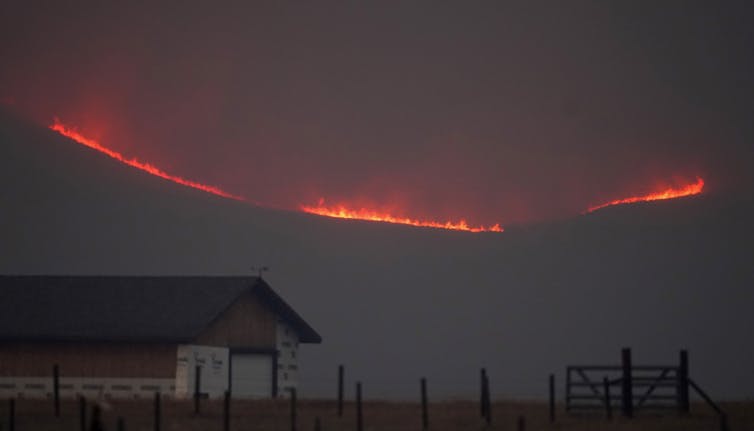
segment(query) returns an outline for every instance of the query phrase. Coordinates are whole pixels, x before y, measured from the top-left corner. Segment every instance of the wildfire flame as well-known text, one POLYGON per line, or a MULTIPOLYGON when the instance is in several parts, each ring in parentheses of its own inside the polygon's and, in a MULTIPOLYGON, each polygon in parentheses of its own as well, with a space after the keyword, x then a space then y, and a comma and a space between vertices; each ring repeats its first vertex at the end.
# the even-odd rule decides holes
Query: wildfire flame
POLYGON ((639 202, 662 200, 677 198, 699 194, 703 191, 705 182, 701 177, 697 177, 696 182, 676 188, 669 188, 653 193, 641 196, 636 196, 615 200, 587 208, 586 214, 608 206, 625 204, 639 202))
MULTIPOLYGON (((363 208, 354 209, 342 204, 333 206, 325 205, 324 199, 320 199, 316 206, 302 205, 298 209, 307 213, 334 218, 351 219, 409 225, 419 227, 424 227, 471 232, 501 232, 505 230, 498 224, 487 226, 470 226, 466 220, 440 222, 432 220, 424 220, 392 215, 388 212, 363 208)), ((231 194, 217 187, 189 180, 166 172, 149 163, 141 161, 135 158, 127 158, 120 153, 105 147, 95 140, 84 136, 75 128, 64 124, 56 117, 53 123, 49 128, 79 143, 102 153, 125 164, 161 178, 186 186, 223 197, 242 201, 246 201, 243 197, 231 194)), ((694 195, 702 193, 705 183, 701 177, 697 177, 695 182, 679 187, 672 187, 649 194, 618 199, 589 207, 584 213, 590 213, 609 206, 633 203, 670 199, 694 195)))
POLYGON ((64 124, 56 117, 53 124, 49 126, 50 129, 77 142, 107 155, 110 157, 128 165, 164 179, 186 186, 223 197, 242 201, 245 198, 228 193, 217 187, 203 184, 183 178, 179 176, 171 175, 149 163, 142 162, 134 158, 127 158, 120 153, 105 147, 95 140, 84 136, 74 128, 64 124))
POLYGON ((352 219, 400 224, 422 227, 426 227, 453 230, 472 232, 503 232, 503 228, 498 224, 487 227, 481 226, 475 227, 470 225, 463 219, 456 222, 448 221, 442 222, 427 220, 421 220, 395 216, 382 212, 363 208, 355 209, 351 209, 343 205, 329 207, 324 205, 324 199, 321 198, 317 206, 310 206, 304 205, 300 206, 301 210, 308 213, 335 218, 352 219))

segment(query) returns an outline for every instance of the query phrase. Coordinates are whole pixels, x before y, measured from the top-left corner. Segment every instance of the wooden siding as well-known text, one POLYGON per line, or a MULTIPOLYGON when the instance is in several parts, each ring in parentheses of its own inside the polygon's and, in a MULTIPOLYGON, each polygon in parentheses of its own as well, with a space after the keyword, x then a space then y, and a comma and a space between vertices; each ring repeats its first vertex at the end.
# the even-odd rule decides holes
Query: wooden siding
POLYGON ((275 340, 277 316, 256 297, 250 291, 243 294, 215 321, 206 328, 195 340, 193 344, 226 347, 238 349, 273 349, 277 346, 275 340))
POLYGON ((177 354, 176 345, 154 344, 126 344, 104 343, 100 344, 78 343, 12 343, 8 344, 0 344, 0 376, 23 376, 36 377, 52 375, 53 364, 59 364, 61 377, 102 377, 175 378, 177 354))

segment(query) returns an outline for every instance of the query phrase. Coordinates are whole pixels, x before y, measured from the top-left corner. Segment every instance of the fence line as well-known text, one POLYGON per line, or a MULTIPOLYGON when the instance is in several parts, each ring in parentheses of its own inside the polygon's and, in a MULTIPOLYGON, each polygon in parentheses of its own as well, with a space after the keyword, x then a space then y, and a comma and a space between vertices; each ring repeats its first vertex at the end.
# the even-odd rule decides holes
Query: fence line
MULTIPOLYGON (((608 420, 612 419, 614 407, 619 406, 623 415, 629 419, 637 410, 648 409, 673 408, 686 414, 689 410, 689 393, 692 389, 718 414, 721 430, 728 431, 728 419, 726 414, 696 382, 689 378, 688 371, 689 367, 688 354, 684 349, 680 351, 678 365, 634 365, 629 347, 621 350, 621 365, 574 365, 566 367, 566 390, 565 405, 566 411, 604 409, 608 420), (613 386, 621 389, 616 395, 612 391, 613 386), (596 378, 595 373, 601 373, 601 381, 596 378)), ((89 429, 102 429, 100 404, 92 403, 92 416, 87 419, 87 399, 82 394, 78 398, 80 427, 82 431, 89 429)), ((490 376, 485 368, 480 368, 480 388, 479 411, 481 418, 489 426, 491 422, 490 376)), ((421 377, 420 385, 421 426, 423 431, 429 431, 429 402, 427 378, 421 377)), ((358 381, 355 386, 356 426, 357 431, 364 431, 362 382, 358 381)), ((60 400, 58 393, 61 383, 59 366, 55 365, 52 369, 54 416, 60 417, 60 400)), ((551 373, 548 377, 549 417, 551 424, 556 420, 555 376, 551 373)), ((343 417, 344 390, 344 365, 338 365, 337 415, 343 417)), ((155 390, 153 430, 160 431, 162 422, 162 393, 155 390)), ((223 431, 230 431, 231 392, 224 391, 222 426, 223 431)), ((297 431, 297 390, 293 388, 290 394, 290 431, 297 431)), ((197 365, 194 393, 194 417, 200 412, 201 384, 201 367, 197 365)), ((16 400, 12 396, 9 400, 8 419, 8 429, 14 430, 16 421, 16 400)), ((525 429, 527 419, 523 416, 518 416, 517 429, 525 429)), ((125 418, 117 416, 117 430, 125 430, 125 418)), ((314 423, 315 429, 321 429, 321 418, 316 415, 314 423)), ((503 418, 502 423, 513 419, 503 418)))

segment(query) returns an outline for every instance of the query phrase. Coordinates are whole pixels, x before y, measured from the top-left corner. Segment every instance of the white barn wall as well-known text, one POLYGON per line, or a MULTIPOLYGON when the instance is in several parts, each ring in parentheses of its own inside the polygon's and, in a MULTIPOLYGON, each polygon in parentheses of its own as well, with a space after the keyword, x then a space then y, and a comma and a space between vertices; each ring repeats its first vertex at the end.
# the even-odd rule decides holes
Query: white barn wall
POLYGON ((278 351, 277 377, 278 387, 278 394, 281 396, 287 396, 292 388, 298 388, 299 374, 298 365, 298 348, 299 342, 298 337, 294 329, 284 321, 278 319, 276 330, 276 347, 278 351))
MULTIPOLYGON (((155 392, 159 392, 171 398, 175 390, 175 380, 167 378, 90 378, 60 377, 59 382, 59 391, 61 398, 73 398, 82 395, 90 399, 106 398, 121 399, 148 398, 153 397, 155 392)), ((53 397, 53 379, 48 375, 47 377, 0 377, 0 398, 41 399, 53 397)))
POLYGON ((201 366, 200 392, 212 398, 220 398, 228 388, 229 376, 229 348, 194 345, 179 345, 177 351, 177 361, 175 381, 175 398, 189 398, 193 396, 196 379, 196 366, 201 366))

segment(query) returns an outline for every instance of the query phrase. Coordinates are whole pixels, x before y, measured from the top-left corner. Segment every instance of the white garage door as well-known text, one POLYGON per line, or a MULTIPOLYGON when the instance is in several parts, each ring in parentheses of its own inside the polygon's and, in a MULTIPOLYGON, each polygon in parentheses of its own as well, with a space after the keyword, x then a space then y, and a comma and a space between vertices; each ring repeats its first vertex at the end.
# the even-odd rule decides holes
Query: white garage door
POLYGON ((266 398, 271 397, 272 391, 272 355, 266 354, 233 354, 231 357, 231 389, 233 397, 260 398, 266 398))

